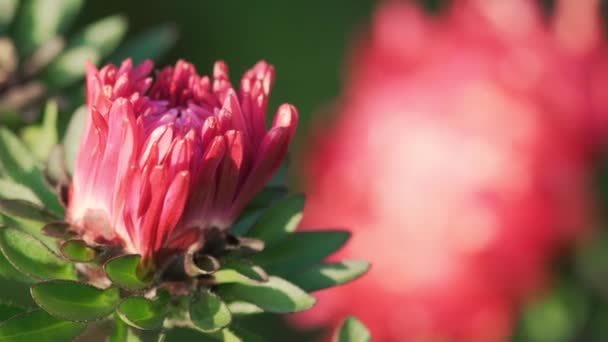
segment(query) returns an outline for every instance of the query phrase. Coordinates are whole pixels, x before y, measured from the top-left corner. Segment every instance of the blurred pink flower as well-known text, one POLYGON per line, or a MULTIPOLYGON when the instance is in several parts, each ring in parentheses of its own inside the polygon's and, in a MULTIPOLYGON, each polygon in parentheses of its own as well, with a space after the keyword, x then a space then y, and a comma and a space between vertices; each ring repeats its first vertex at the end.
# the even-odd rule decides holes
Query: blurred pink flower
POLYGON ((293 318, 302 325, 336 324, 348 314, 354 314, 370 327, 375 341, 507 341, 514 322, 517 305, 544 283, 549 259, 589 223, 591 214, 586 174, 594 149, 607 129, 607 100, 601 97, 608 85, 605 47, 599 38, 598 1, 559 1, 551 24, 532 0, 465 0, 456 2, 440 17, 430 17, 410 3, 383 3, 374 18, 371 33, 358 41, 344 94, 335 107, 338 114, 335 124, 317 129, 318 145, 309 150, 306 179, 308 198, 302 227, 343 226, 353 229, 353 239, 335 258, 362 258, 372 261, 371 273, 348 285, 319 293, 317 308, 293 318))
POLYGON ((266 131, 266 108, 274 77, 274 68, 263 61, 244 74, 238 95, 229 82, 227 66, 222 62, 215 63, 213 78, 198 75, 193 65, 181 60, 173 67, 167 67, 157 72, 155 82, 150 75, 154 64, 149 60, 133 69, 131 60, 125 60, 120 67, 108 65, 99 70, 90 64, 87 71, 87 94, 88 114, 71 187, 67 218, 89 243, 120 243, 129 253, 139 253, 152 262, 158 254, 167 250, 187 250, 194 242, 202 240, 201 230, 211 227, 226 229, 256 192, 262 188, 283 161, 297 125, 298 115, 294 106, 284 104, 278 110, 271 129, 266 131))

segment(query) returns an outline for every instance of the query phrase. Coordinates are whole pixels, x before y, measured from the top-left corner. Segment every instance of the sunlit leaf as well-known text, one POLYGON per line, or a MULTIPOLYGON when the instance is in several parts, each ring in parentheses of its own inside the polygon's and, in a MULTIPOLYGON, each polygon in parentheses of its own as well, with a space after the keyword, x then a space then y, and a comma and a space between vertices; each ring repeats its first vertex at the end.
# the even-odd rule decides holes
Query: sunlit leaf
POLYGON ((189 311, 191 320, 197 328, 202 331, 209 332, 217 331, 229 325, 232 319, 227 306, 219 297, 209 291, 205 291, 195 295, 191 301, 189 311))
POLYGON ((28 56, 38 47, 60 33, 65 32, 82 6, 83 0, 24 0, 20 11, 15 30, 15 41, 21 56, 28 56))
POLYGON ((48 249, 41 241, 27 233, 14 228, 2 228, 0 231, 0 249, 9 262, 17 269, 31 277, 39 279, 76 279, 77 275, 73 265, 63 260, 48 249))
POLYGON ((302 212, 305 202, 305 197, 302 195, 293 195, 279 202, 265 211, 247 235, 250 237, 257 238, 265 241, 267 246, 269 246, 287 235, 295 231, 302 218, 302 212))
POLYGON ((50 315, 41 309, 34 311, 18 315, 0 324, 0 341, 7 342, 21 342, 25 341, 40 342, 49 342, 70 341, 81 334, 87 326, 83 324, 69 321, 61 320, 50 315))
POLYGON ((54 316, 73 321, 88 321, 104 318, 111 314, 119 303, 120 297, 118 288, 112 287, 104 290, 80 282, 61 280, 52 280, 34 284, 31 288, 32 297, 39 306, 54 316))
POLYGON ((309 309, 315 304, 316 300, 301 289, 285 280, 278 277, 270 276, 268 281, 263 283, 255 283, 247 284, 237 283, 222 285, 217 289, 221 297, 227 300, 234 300, 252 303, 265 311, 277 313, 288 313, 301 311, 309 309))
POLYGON ((141 256, 137 255, 123 255, 110 260, 103 266, 107 275, 117 286, 133 290, 143 289, 149 286, 152 280, 150 276, 142 269, 141 260, 141 256))
POLYGON ((310 292, 340 285, 351 281, 363 275, 369 268, 369 263, 365 261, 359 261, 352 260, 348 261, 318 264, 304 270, 300 270, 287 275, 286 279, 295 284, 304 290, 310 292))
POLYGON ((54 87, 65 87, 84 77, 86 69, 86 62, 97 63, 115 49, 118 45, 126 32, 127 27, 127 23, 125 18, 121 16, 111 16, 98 21, 88 26, 70 40, 64 52, 57 57, 44 71, 42 77, 49 86, 54 87))
POLYGON ((343 323, 339 331, 337 341, 335 342, 370 342, 372 341, 370 333, 366 327, 358 320, 354 317, 350 315, 343 323))

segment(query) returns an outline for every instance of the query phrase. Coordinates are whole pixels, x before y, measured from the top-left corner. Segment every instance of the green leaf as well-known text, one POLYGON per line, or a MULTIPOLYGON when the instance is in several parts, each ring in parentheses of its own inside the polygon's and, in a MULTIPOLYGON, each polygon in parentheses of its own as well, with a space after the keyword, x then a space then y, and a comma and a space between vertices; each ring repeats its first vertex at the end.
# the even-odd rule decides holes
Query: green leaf
MULTIPOLYGON (((225 328, 219 331, 208 333, 203 333, 202 331, 195 329, 174 328, 167 331, 167 337, 166 341, 171 342, 181 342, 186 341, 207 342, 249 342, 249 340, 244 340, 242 339, 227 328, 225 328)), ((256 340, 251 342, 257 342, 256 340)))
POLYGON ((293 233, 287 236, 280 242, 251 257, 251 261, 259 265, 272 274, 278 273, 283 274, 287 274, 296 270, 319 263, 336 251, 346 243, 350 236, 350 232, 337 230, 320 230, 318 231, 305 231, 293 233))
POLYGON ((66 165, 70 174, 73 174, 75 164, 77 157, 81 139, 83 133, 88 112, 86 107, 82 106, 75 111, 71 118, 62 142, 64 149, 66 161, 66 165))
POLYGON ((4 254, 0 253, 0 276, 9 279, 25 283, 32 283, 33 281, 32 279, 21 272, 14 267, 6 258, 4 254))
POLYGON ((339 331, 338 342, 370 342, 372 341, 370 333, 366 327, 358 320, 353 316, 349 316, 343 323, 339 331))
POLYGON ((16 136, 4 127, 0 127, 0 163, 7 176, 14 182, 21 184, 32 190, 40 200, 50 211, 60 217, 64 217, 64 210, 54 193, 49 189, 44 180, 43 175, 31 153, 19 140, 16 136))
POLYGON ((49 250, 41 241, 29 234, 20 230, 11 228, 2 228, 0 231, 0 249, 9 262, 17 269, 31 277, 39 279, 76 279, 77 275, 73 265, 66 262, 49 250))
POLYGON ((116 311, 122 320, 129 325, 141 330, 151 330, 160 329, 162 326, 167 313, 167 300, 159 300, 153 301, 143 297, 129 297, 122 301, 116 311))
POLYGON ((140 255, 125 255, 123 256, 119 256, 109 260, 104 266, 105 271, 107 275, 117 286, 131 290, 141 290, 151 285, 152 277, 142 267, 140 255))
POLYGON ((0 198, 7 199, 17 199, 22 200, 33 203, 37 205, 42 205, 39 199, 34 192, 30 189, 20 184, 14 182, 8 179, 4 179, 0 178, 0 198))
POLYGON ((23 129, 21 135, 22 139, 38 160, 44 161, 48 158, 51 148, 58 143, 57 123, 58 113, 58 104, 54 101, 49 101, 46 105, 43 116, 43 122, 39 125, 30 125, 23 129))
POLYGON ((287 187, 283 186, 267 186, 256 194, 253 199, 249 202, 246 208, 247 210, 258 209, 265 209, 271 206, 277 202, 281 200, 287 195, 288 191, 287 187))
POLYGON ((255 305, 247 302, 239 301, 234 301, 226 304, 233 316, 243 316, 262 313, 265 311, 255 305))
POLYGON ((308 292, 315 291, 344 284, 353 280, 365 274, 369 268, 369 262, 350 260, 346 261, 331 263, 324 263, 313 266, 305 270, 296 272, 285 277, 291 282, 308 292))
POLYGON ((262 214, 262 210, 251 210, 247 211, 241 215, 237 222, 232 225, 230 229, 231 233, 235 235, 240 236, 245 235, 255 224, 262 214))
POLYGON ((219 295, 227 300, 245 301, 253 304, 259 307, 265 311, 276 313, 286 313, 297 312, 309 309, 315 304, 316 300, 301 289, 285 280, 274 276, 270 276, 268 282, 246 284, 236 283, 223 285, 218 288, 219 295))
POLYGON ((0 35, 4 35, 8 28, 11 23, 18 6, 20 0, 0 0, 0 35))
POLYGON ((86 62, 89 61, 95 64, 99 62, 117 47, 126 32, 127 26, 127 22, 125 18, 117 15, 105 18, 94 23, 88 26, 81 32, 71 39, 65 51, 54 60, 44 71, 42 77, 49 86, 58 88, 65 87, 84 77, 86 70, 86 62))
POLYGON ((38 47, 52 38, 61 33, 66 31, 83 4, 83 0, 56 0, 52 1, 44 0, 25 0, 21 9, 15 30, 15 41, 21 56, 28 56, 38 47))
POLYGON ((119 64, 124 60, 128 58, 132 59, 134 64, 138 64, 142 62, 146 59, 156 60, 168 51, 174 45, 177 38, 177 31, 173 25, 163 25, 148 30, 123 43, 117 50, 110 59, 111 63, 119 64))
POLYGON ((34 300, 40 307, 54 316, 73 321, 90 321, 104 318, 111 314, 119 303, 120 297, 118 288, 113 287, 103 290, 90 285, 74 281, 58 280, 52 280, 34 284, 31 288, 31 293, 34 300))
POLYGON ((87 245, 83 240, 75 239, 71 239, 66 241, 61 244, 60 249, 62 253, 67 259, 78 262, 89 262, 96 258, 97 254, 95 250, 87 245))
POLYGON ((125 322, 116 314, 114 320, 113 319, 114 324, 114 328, 111 334, 108 339, 108 342, 142 342, 140 338, 136 335, 133 332, 125 322))
POLYGON ((190 319, 195 326, 202 331, 207 332, 212 332, 217 331, 229 325, 232 319, 230 312, 224 302, 216 295, 208 291, 193 296, 189 309, 190 319))
POLYGON ((57 221, 59 218, 42 207, 34 203, 18 199, 0 199, 0 213, 10 216, 17 217, 40 222, 47 223, 45 222, 57 221))
POLYGON ((61 145, 53 145, 48 154, 44 171, 44 175, 45 179, 50 185, 55 187, 60 186, 65 186, 69 185, 70 181, 68 171, 65 160, 65 151, 61 145))
POLYGON ((87 326, 82 324, 58 319, 41 310, 37 310, 16 316, 0 324, 0 340, 4 342, 21 342, 25 341, 48 342, 70 341, 80 335, 87 326))
POLYGON ((223 268, 214 273, 214 279, 217 284, 230 283, 244 283, 246 284, 258 282, 264 282, 268 280, 268 274, 260 267, 250 263, 233 261, 229 263, 223 268))
POLYGON ((270 181, 269 180, 268 186, 285 186, 288 184, 289 168, 289 158, 287 158, 281 165, 280 167, 270 181))
POLYGON ((1 322, 5 321, 14 316, 25 312, 26 310, 23 308, 12 304, 0 302, 0 322, 1 322))
POLYGON ((305 199, 304 195, 293 195, 279 202, 275 205, 267 210, 263 214, 250 231, 248 235, 250 237, 257 238, 265 241, 267 246, 280 240, 287 235, 295 231, 302 218, 302 213, 305 203, 305 199))

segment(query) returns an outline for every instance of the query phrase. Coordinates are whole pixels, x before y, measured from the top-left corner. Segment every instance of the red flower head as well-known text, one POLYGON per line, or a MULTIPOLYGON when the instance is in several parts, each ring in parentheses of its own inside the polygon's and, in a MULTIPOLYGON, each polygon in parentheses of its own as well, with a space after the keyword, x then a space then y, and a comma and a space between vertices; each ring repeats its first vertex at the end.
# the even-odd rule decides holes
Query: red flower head
POLYGON ((589 208, 586 175, 591 148, 606 129, 606 100, 597 96, 608 84, 602 59, 608 60, 598 36, 597 1, 559 1, 551 29, 534 1, 522 0, 458 0, 440 17, 428 17, 412 4, 383 3, 374 19, 371 34, 359 41, 344 94, 336 107, 338 116, 334 125, 319 129, 320 143, 308 153, 307 190, 308 198, 303 227, 342 226, 353 228, 353 239, 337 257, 365 258, 373 264, 368 275, 350 284, 318 294, 319 302, 314 309, 296 318, 301 324, 336 324, 352 313, 370 327, 375 341, 505 341, 509 335, 518 303, 543 284, 548 263, 559 247, 586 226, 589 208))
POLYGON ((215 64, 212 78, 198 75, 193 65, 182 60, 157 72, 155 81, 150 75, 154 63, 146 61, 134 68, 129 58, 119 67, 108 65, 99 70, 89 64, 87 72, 87 94, 88 114, 71 186, 67 219, 90 243, 120 243, 127 252, 141 254, 146 260, 154 260, 158 253, 167 250, 187 250, 194 242, 202 242, 202 231, 212 227, 226 230, 254 194, 262 188, 283 161, 297 125, 298 117, 296 109, 287 103, 279 107, 271 129, 266 131, 266 110, 274 76, 274 67, 261 61, 244 75, 238 92, 234 90, 229 80, 227 67, 222 61, 215 64))

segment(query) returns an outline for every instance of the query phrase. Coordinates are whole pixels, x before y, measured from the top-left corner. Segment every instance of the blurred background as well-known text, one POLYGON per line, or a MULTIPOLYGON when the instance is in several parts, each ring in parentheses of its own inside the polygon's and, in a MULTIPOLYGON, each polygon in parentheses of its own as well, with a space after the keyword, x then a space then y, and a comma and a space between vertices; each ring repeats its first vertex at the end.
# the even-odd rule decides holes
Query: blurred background
MULTIPOLYGON (((338 257, 371 260, 371 273, 351 284, 317 294, 320 300, 315 310, 280 321, 271 315, 248 318, 247 325, 269 341, 328 340, 332 330, 346 315, 355 314, 370 328, 375 341, 608 341, 608 232, 605 227, 608 204, 608 164, 606 160, 608 129, 608 45, 605 39, 607 2, 598 0, 545 0, 297 1, 130 1, 88 1, 72 25, 75 31, 91 22, 119 12, 129 19, 127 40, 158 24, 170 24, 177 34, 176 45, 160 58, 158 65, 171 64, 180 57, 193 62, 201 73, 209 74, 215 59, 228 61, 233 82, 261 58, 275 65, 277 73, 270 109, 286 101, 297 105, 302 120, 292 155, 292 184, 309 195, 302 229, 346 227, 353 231, 353 239, 338 257)), ((188 332, 178 332, 169 339, 188 340, 188 332)), ((37 121, 35 113, 26 120, 37 121)))

